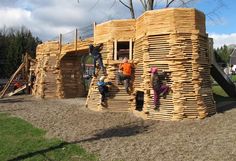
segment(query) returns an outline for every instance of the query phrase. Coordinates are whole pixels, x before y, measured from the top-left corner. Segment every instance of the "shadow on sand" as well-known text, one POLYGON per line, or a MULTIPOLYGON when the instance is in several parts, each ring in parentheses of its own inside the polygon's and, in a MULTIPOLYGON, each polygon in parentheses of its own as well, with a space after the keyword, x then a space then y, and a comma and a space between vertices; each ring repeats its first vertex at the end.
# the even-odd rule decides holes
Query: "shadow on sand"
POLYGON ((236 108, 236 101, 233 101, 229 102, 223 102, 219 103, 216 105, 216 109, 218 113, 223 113, 232 109, 236 108))
POLYGON ((225 97, 220 95, 214 94, 214 98, 216 102, 216 109, 218 113, 224 113, 226 111, 236 108, 236 98, 229 97, 225 97))
POLYGON ((46 157, 45 153, 50 152, 59 149, 63 148, 71 144, 78 144, 78 143, 94 141, 107 138, 118 137, 124 137, 133 136, 148 131, 149 126, 147 125, 144 126, 143 124, 139 125, 138 125, 137 122, 129 124, 128 125, 118 126, 111 128, 103 130, 95 134, 89 138, 84 139, 72 142, 64 142, 58 145, 49 147, 47 148, 21 155, 14 158, 7 160, 10 161, 17 161, 22 160, 33 157, 39 155, 44 156, 46 157))

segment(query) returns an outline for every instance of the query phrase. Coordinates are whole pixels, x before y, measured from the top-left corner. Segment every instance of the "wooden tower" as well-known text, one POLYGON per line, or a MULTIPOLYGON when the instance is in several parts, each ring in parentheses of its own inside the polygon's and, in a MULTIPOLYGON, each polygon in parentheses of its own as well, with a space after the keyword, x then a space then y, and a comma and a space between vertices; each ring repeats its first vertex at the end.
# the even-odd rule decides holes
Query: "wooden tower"
POLYGON ((104 44, 102 51, 103 61, 107 69, 108 76, 105 81, 110 81, 114 84, 110 88, 110 95, 106 107, 100 106, 100 95, 96 84, 99 77, 104 74, 100 72, 98 77, 92 79, 87 99, 86 105, 89 109, 96 110, 105 110, 117 112, 132 112, 146 119, 167 120, 180 120, 186 118, 203 118, 216 112, 211 86, 210 71, 210 64, 208 44, 208 37, 205 27, 205 15, 196 9, 184 8, 176 9, 165 9, 153 11, 147 11, 137 19, 121 20, 114 20, 99 24, 94 26, 94 37, 81 41, 76 41, 63 45, 59 42, 46 42, 38 46, 37 51, 36 79, 34 95, 44 98, 48 98, 55 97, 59 98, 78 97, 84 95, 83 79, 81 75, 80 62, 81 56, 88 54, 88 46, 92 43, 96 45, 100 43, 104 44), (153 97, 153 91, 150 82, 150 75, 149 71, 151 67, 156 67, 160 70, 164 70, 170 73, 165 82, 171 87, 172 92, 167 95, 167 98, 160 98, 159 110, 154 110, 153 97), (123 86, 117 84, 117 77, 118 67, 123 57, 128 57, 130 62, 135 63, 135 72, 132 81, 132 92, 127 94, 123 86))
POLYGON ((96 84, 97 79, 94 79, 88 97, 87 106, 92 109, 99 110, 104 109, 114 111, 131 111, 140 115, 145 118, 161 120, 179 120, 185 118, 203 118, 216 112, 211 86, 210 73, 210 66, 208 50, 208 38, 205 27, 205 15, 195 9, 162 9, 164 10, 151 11, 145 12, 142 16, 135 20, 114 20, 102 24, 96 25, 94 33, 94 44, 104 43, 105 47, 102 52, 103 58, 108 70, 108 74, 107 81, 112 81, 114 85, 111 88, 111 96, 108 100, 107 108, 102 108, 99 104, 99 95, 96 84), (173 91, 165 98, 160 98, 160 111, 154 110, 153 99, 153 91, 150 82, 150 73, 148 73, 151 67, 157 67, 170 73, 166 81, 173 91), (118 86, 116 81, 117 69, 117 64, 122 63, 118 59, 124 55, 128 56, 131 62, 134 62, 136 66, 131 95, 126 94, 122 86, 118 86), (137 109, 137 97, 140 97, 140 93, 144 100, 143 107, 137 109))

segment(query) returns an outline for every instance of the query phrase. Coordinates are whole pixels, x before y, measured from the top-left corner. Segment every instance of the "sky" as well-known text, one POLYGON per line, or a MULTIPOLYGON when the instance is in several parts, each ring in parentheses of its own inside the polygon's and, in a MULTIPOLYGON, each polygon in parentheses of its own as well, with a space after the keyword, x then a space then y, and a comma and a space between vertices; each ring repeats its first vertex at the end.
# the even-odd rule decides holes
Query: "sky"
MULTIPOLYGON (((4 27, 19 27, 24 26, 32 31, 34 36, 38 36, 42 41, 51 40, 61 34, 67 33, 77 28, 81 28, 90 25, 94 22, 98 22, 98 23, 113 19, 131 18, 130 17, 129 11, 116 0, 0 0, 0 30, 4 27)), ((236 0, 196 0, 185 7, 194 7, 206 14, 206 26, 208 35, 214 38, 214 47, 219 47, 223 45, 236 44, 236 21, 235 17, 236 5, 236 0)), ((143 12, 139 0, 134 0, 134 5, 138 17, 143 12)), ((157 0, 156 9, 162 8, 164 0, 157 0)), ((179 3, 174 3, 171 7, 178 7, 179 3)))

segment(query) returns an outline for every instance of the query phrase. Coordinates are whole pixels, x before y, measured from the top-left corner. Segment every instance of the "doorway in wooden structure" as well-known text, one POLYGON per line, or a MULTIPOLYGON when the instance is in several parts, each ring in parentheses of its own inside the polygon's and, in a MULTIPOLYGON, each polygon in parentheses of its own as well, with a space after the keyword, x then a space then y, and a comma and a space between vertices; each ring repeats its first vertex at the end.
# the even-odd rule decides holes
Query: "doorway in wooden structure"
POLYGON ((139 111, 143 111, 144 99, 144 92, 140 91, 137 91, 136 93, 135 102, 136 106, 135 110, 139 111))
POLYGON ((115 40, 114 43, 114 60, 121 60, 125 57, 126 57, 130 60, 132 60, 133 54, 132 56, 133 52, 133 42, 131 38, 130 40, 126 41, 119 41, 115 40))
POLYGON ((83 75, 85 86, 86 95, 87 95, 90 87, 90 85, 94 71, 93 59, 94 58, 90 55, 87 54, 83 56, 81 61, 82 63, 83 71, 83 75))
POLYGON ((81 50, 79 51, 69 52, 62 58, 60 62, 61 84, 61 91, 64 98, 87 97, 87 92, 86 90, 84 74, 85 70, 84 63, 84 58, 87 54, 88 56, 88 50, 81 50))

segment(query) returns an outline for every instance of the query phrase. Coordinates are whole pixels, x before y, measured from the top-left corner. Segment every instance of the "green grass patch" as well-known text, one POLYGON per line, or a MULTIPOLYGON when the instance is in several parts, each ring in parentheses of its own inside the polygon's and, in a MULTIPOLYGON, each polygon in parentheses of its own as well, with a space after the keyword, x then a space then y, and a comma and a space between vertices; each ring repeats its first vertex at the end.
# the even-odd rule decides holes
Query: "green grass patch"
POLYGON ((53 160, 60 161, 78 160, 87 161, 92 161, 97 160, 96 156, 88 153, 78 145, 66 143, 58 139, 47 139, 44 137, 46 132, 40 129, 34 127, 27 122, 21 119, 5 114, 0 113, 0 160, 2 161, 14 159, 18 158, 18 160, 37 161, 53 160))
POLYGON ((222 88, 222 87, 218 85, 214 85, 212 88, 213 91, 214 99, 216 102, 217 103, 227 101, 235 101, 235 98, 229 97, 222 88))
POLYGON ((232 75, 231 80, 234 82, 236 82, 236 75, 232 75))

